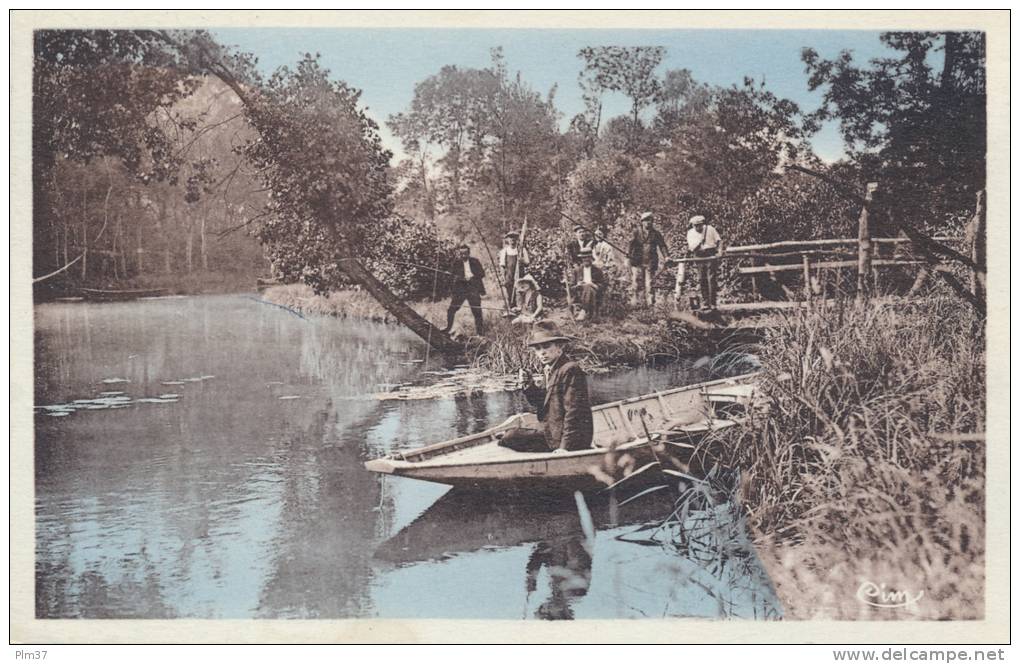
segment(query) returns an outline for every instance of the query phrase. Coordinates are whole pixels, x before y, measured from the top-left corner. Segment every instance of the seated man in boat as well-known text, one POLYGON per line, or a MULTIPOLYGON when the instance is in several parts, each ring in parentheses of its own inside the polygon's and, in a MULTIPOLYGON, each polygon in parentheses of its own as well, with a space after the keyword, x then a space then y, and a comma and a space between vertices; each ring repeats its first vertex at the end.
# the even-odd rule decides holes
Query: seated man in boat
POLYGON ((552 322, 536 323, 529 345, 542 363, 545 376, 544 389, 532 384, 530 377, 525 381, 524 396, 536 409, 542 429, 520 427, 506 432, 499 445, 521 452, 562 452, 591 448, 594 428, 586 375, 578 364, 568 359, 564 352, 570 338, 561 335, 552 322))

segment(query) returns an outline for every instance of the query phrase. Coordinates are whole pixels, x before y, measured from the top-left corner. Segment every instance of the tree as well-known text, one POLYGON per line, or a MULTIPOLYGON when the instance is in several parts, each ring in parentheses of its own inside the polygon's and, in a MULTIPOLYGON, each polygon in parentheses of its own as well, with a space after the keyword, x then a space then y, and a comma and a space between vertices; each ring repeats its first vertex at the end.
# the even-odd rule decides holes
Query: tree
POLYGON ((487 98, 486 120, 480 127, 478 151, 472 175, 475 203, 482 219, 489 220, 489 231, 502 232, 519 225, 527 215, 531 225, 547 225, 557 220, 557 187, 569 169, 570 155, 564 152, 561 137, 557 127, 558 117, 554 102, 555 87, 544 98, 523 80, 520 73, 510 76, 500 49, 493 49, 490 73, 497 84, 495 92, 487 98), (499 220, 499 225, 493 228, 490 220, 499 220))
POLYGON ((760 187, 781 166, 797 159, 805 150, 802 131, 799 125, 799 108, 791 101, 779 98, 751 79, 745 79, 741 87, 698 89, 689 104, 682 104, 676 111, 668 107, 661 109, 655 125, 667 132, 660 137, 664 150, 661 168, 668 173, 678 190, 697 195, 718 195, 739 205, 743 198, 760 187))
MULTIPOLYGON (((53 174, 59 158, 85 164, 104 157, 117 158, 129 172, 144 182, 169 179, 177 170, 180 161, 168 138, 151 120, 156 110, 167 114, 177 101, 193 93, 200 81, 181 70, 179 58, 151 33, 133 31, 66 30, 41 30, 34 32, 32 166, 33 188, 33 272, 37 275, 59 274, 52 250, 61 231, 52 209, 53 174)), ((90 238, 83 235, 80 246, 85 253, 88 249, 90 238)), ((190 121, 179 116, 176 121, 186 127, 190 121)))
POLYGON ((708 113, 713 93, 711 87, 696 81, 688 69, 667 70, 655 101, 657 113, 652 123, 651 131, 668 144, 674 129, 700 115, 708 113))
POLYGON ((453 65, 446 65, 439 72, 416 85, 410 111, 392 116, 387 123, 401 140, 409 153, 418 152, 429 143, 445 149, 445 155, 439 160, 449 175, 450 200, 454 206, 461 202, 462 172, 469 148, 480 143, 491 97, 496 94, 498 82, 490 70, 461 69, 453 65))
POLYGON ((526 215, 532 228, 556 223, 560 193, 580 145, 559 133, 554 88, 545 97, 533 89, 519 75, 511 76, 500 48, 493 48, 491 66, 484 69, 459 69, 449 65, 415 86, 415 96, 408 111, 390 117, 387 124, 401 139, 406 150, 416 155, 414 164, 401 165, 405 176, 401 196, 428 204, 425 188, 429 179, 425 173, 432 158, 423 156, 434 146, 444 151, 434 160, 436 180, 449 183, 446 192, 431 186, 432 198, 445 216, 441 221, 449 231, 466 226, 484 235, 500 235, 509 228, 519 226, 526 215))
POLYGON ((654 73, 666 53, 663 47, 610 47, 587 47, 580 50, 578 55, 584 60, 585 66, 580 79, 585 101, 589 109, 598 111, 592 123, 597 132, 601 114, 601 93, 606 90, 623 92, 631 101, 630 126, 633 132, 630 147, 635 148, 638 142, 637 129, 640 125, 640 114, 642 110, 652 104, 661 90, 661 84, 654 73))
POLYGON ((387 119, 387 124, 396 136, 401 138, 402 146, 409 156, 397 166, 397 179, 402 182, 401 193, 403 198, 408 199, 412 205, 423 212, 428 219, 434 219, 436 212, 436 192, 429 173, 432 163, 432 157, 427 135, 427 129, 424 116, 417 114, 405 114, 399 113, 387 119))
POLYGON ((832 60, 823 59, 810 47, 802 51, 811 90, 824 89, 822 105, 808 118, 808 129, 816 129, 821 121, 837 121, 852 158, 861 165, 867 179, 879 179, 887 200, 901 220, 910 220, 918 228, 931 228, 950 216, 961 222, 972 210, 977 192, 985 188, 986 112, 985 36, 977 32, 891 32, 882 34, 880 40, 900 56, 872 60, 867 67, 858 66, 848 50, 832 60))
POLYGON ((392 186, 388 164, 390 155, 382 146, 377 126, 359 107, 360 92, 339 81, 333 81, 314 55, 306 54, 294 70, 283 66, 265 81, 254 70, 251 55, 227 53, 204 32, 161 33, 167 43, 188 54, 192 65, 217 77, 232 89, 243 104, 246 117, 258 136, 242 148, 270 193, 263 222, 257 227, 257 236, 268 246, 275 264, 292 262, 311 278, 317 272, 338 271, 362 287, 402 323, 437 350, 456 353, 460 347, 401 300, 361 262, 375 238, 372 229, 392 213, 392 186))

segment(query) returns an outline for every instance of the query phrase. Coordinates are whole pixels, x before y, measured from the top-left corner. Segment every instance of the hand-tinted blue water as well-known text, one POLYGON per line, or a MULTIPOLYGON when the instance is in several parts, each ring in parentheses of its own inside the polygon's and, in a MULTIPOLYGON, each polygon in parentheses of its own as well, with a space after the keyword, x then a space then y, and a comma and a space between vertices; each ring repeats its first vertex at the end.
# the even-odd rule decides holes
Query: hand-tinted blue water
MULTIPOLYGON (((523 408, 518 395, 505 393, 429 401, 377 401, 371 394, 412 378, 426 366, 423 345, 397 327, 298 315, 248 296, 217 296, 101 304, 48 304, 36 306, 36 614, 48 618, 270 618, 415 617, 454 618, 775 617, 779 607, 748 546, 738 537, 727 543, 729 562, 711 564, 655 546, 642 546, 615 539, 669 512, 669 501, 637 500, 613 513, 597 499, 589 507, 597 530, 592 543, 584 534, 575 501, 521 503, 500 495, 446 495, 446 487, 368 473, 362 463, 381 454, 478 431, 523 408)), ((676 367, 666 370, 636 370, 595 379, 592 394, 597 403, 699 378, 676 367)))

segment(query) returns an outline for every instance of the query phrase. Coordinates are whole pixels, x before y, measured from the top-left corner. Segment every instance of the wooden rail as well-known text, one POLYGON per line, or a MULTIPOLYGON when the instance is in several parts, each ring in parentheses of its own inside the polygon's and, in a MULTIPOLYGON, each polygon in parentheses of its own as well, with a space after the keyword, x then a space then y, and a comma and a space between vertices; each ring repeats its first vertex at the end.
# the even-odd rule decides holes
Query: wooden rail
MULTIPOLYGON (((802 263, 790 264, 741 267, 737 268, 740 274, 754 274, 791 271, 803 271, 807 274, 812 269, 835 268, 845 268, 857 266, 859 261, 853 260, 809 262, 806 255, 802 263)), ((871 261, 871 266, 910 265, 924 264, 926 261, 916 260, 875 259, 871 261)))
MULTIPOLYGON (((827 254, 836 253, 838 249, 827 249, 823 247, 840 247, 858 245, 858 239, 826 239, 822 240, 792 241, 736 246, 725 248, 722 255, 715 257, 685 257, 671 259, 673 263, 694 263, 707 262, 715 260, 728 260, 752 258, 766 259, 789 257, 800 257, 807 254, 827 254), (811 247, 806 249, 781 252, 771 251, 775 249, 783 249, 793 247, 811 247)), ((871 244, 897 244, 910 242, 909 238, 871 238, 871 244)), ((939 242, 948 243, 963 242, 964 238, 945 236, 938 236, 931 239, 939 242)), ((850 255, 848 251, 843 255, 850 255)))

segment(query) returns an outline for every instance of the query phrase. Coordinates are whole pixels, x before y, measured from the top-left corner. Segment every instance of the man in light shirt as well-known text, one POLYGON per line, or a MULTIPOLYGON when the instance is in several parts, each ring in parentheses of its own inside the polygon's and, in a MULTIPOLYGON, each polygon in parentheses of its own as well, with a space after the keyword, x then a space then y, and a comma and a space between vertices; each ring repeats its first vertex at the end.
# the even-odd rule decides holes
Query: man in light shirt
POLYGON ((614 250, 605 237, 605 231, 601 228, 597 228, 594 232, 595 244, 592 251, 594 265, 599 268, 604 270, 611 267, 615 262, 614 250))
POLYGON ((707 224, 704 215, 692 216, 689 222, 690 228, 687 235, 688 248, 695 258, 712 259, 697 262, 699 277, 699 284, 703 308, 715 308, 716 302, 718 267, 719 262, 716 258, 722 254, 723 246, 720 236, 714 227, 707 224))

